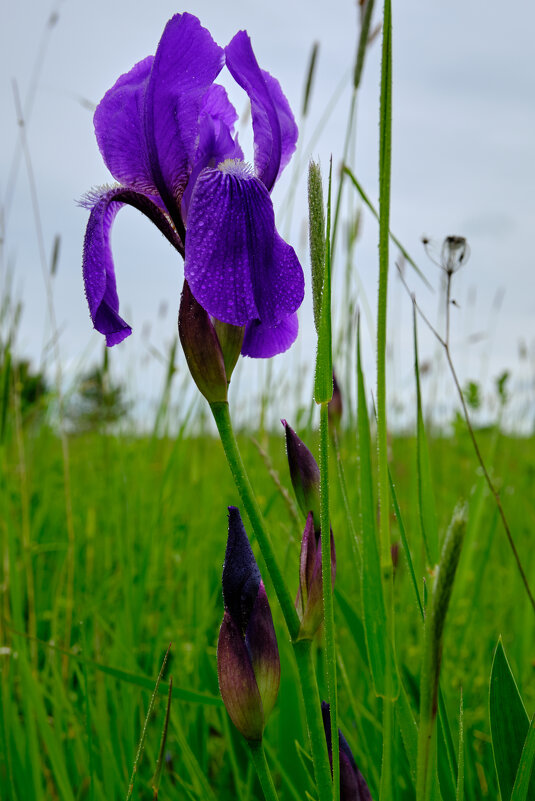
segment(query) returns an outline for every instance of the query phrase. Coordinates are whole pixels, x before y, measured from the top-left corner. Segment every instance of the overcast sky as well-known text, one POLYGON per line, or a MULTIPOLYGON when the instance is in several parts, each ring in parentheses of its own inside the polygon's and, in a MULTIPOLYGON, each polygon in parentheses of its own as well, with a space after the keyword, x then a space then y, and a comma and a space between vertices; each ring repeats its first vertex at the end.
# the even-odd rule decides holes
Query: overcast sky
MULTIPOLYGON (((318 69, 309 116, 302 133, 303 164, 309 155, 319 158, 326 174, 331 152, 336 167, 341 160, 358 26, 355 0, 337 0, 329 5, 313 0, 272 0, 266 2, 195 0, 183 9, 166 0, 136 5, 124 0, 63 1, 21 0, 16 4, 0 0, 0 94, 2 114, 0 133, 0 201, 4 206, 4 240, 1 269, 14 264, 16 291, 24 306, 17 347, 39 364, 50 336, 38 242, 26 167, 22 161, 14 183, 10 183, 18 136, 13 89, 14 78, 24 107, 31 98, 32 76, 43 41, 46 45, 39 68, 27 131, 47 259, 56 234, 61 235, 61 251, 54 291, 62 360, 67 375, 101 357, 101 337, 92 330, 81 282, 81 251, 87 213, 74 202, 90 189, 111 180, 94 140, 91 109, 120 75, 155 49, 166 21, 174 12, 187 10, 199 16, 219 44, 225 45, 238 29, 248 29, 259 64, 278 78, 299 120, 306 67, 313 42, 320 42, 318 69), (341 86, 341 94, 310 154, 306 148, 335 90, 341 86), (59 14, 55 26, 46 26, 52 10, 59 14)), ((466 235, 471 245, 471 260, 456 277, 453 341, 462 377, 489 380, 507 367, 526 379, 534 370, 517 358, 520 340, 535 351, 533 257, 535 162, 535 51, 532 45, 535 9, 529 2, 407 0, 393 5, 393 120, 392 229, 438 288, 439 272, 426 258, 419 240, 423 233, 441 240, 447 234, 466 235)), ((124 209, 117 219, 112 240, 122 309, 135 332, 112 353, 113 363, 126 366, 134 391, 150 395, 163 376, 147 345, 163 352, 173 337, 183 270, 177 255, 148 221, 132 209, 124 209), (168 315, 158 316, 163 301, 168 315)), ((377 198, 380 36, 369 50, 357 112, 357 146, 351 165, 374 202, 377 198)), ((301 315, 301 333, 293 354, 276 358, 276 369, 283 371, 297 359, 311 364, 314 345, 304 224, 306 213, 305 179, 301 172, 292 220, 279 216, 281 231, 298 250, 307 278, 307 297, 301 315)), ((390 307, 392 354, 391 391, 399 395, 412 391, 410 305, 391 264, 390 307)), ((373 219, 364 212, 362 236, 353 268, 374 315, 377 274, 377 230, 373 219)), ((438 299, 410 271, 406 274, 423 307, 436 321, 438 299)), ((276 210, 283 207, 293 173, 291 164, 273 195, 276 210)), ((259 369, 247 359, 241 367, 240 382, 257 375, 259 369)), ((369 384, 373 384, 373 350, 370 342, 365 347, 369 384)), ((435 349, 422 330, 422 357, 430 358, 435 349)), ((231 96, 241 114, 245 108, 245 96, 233 88, 231 96)), ((380 20, 381 3, 377 3, 375 23, 380 20)))

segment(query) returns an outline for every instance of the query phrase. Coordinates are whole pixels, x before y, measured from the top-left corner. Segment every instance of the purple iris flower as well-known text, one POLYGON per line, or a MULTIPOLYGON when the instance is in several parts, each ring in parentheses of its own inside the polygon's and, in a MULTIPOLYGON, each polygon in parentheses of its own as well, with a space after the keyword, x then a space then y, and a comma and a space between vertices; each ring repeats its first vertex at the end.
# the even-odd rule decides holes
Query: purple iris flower
POLYGON ((149 217, 185 259, 185 277, 197 302, 216 320, 246 328, 241 354, 256 357, 270 357, 287 349, 297 337, 297 310, 305 294, 303 272, 293 248, 283 241, 276 230, 270 192, 295 149, 298 132, 290 107, 276 79, 258 66, 247 32, 239 31, 225 49, 219 47, 193 14, 176 14, 166 25, 155 55, 146 58, 117 80, 98 105, 94 118, 97 141, 105 163, 119 184, 89 194, 83 204, 91 210, 84 243, 83 270, 86 295, 94 327, 106 336, 107 346, 117 344, 132 332, 130 327, 120 316, 114 267, 110 244, 110 230, 117 212, 125 203, 133 206, 149 217), (244 89, 250 98, 254 139, 254 168, 246 164, 233 126, 238 117, 222 86, 214 82, 225 64, 236 82, 244 89))

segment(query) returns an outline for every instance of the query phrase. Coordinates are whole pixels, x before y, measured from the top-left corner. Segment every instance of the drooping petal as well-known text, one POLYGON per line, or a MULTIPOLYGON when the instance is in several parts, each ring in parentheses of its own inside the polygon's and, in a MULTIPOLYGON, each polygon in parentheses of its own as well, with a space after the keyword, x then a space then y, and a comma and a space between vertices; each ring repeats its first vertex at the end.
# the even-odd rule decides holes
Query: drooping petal
POLYGON ((219 687, 224 704, 234 724, 243 736, 250 740, 261 740, 263 731, 265 719, 262 702, 250 659, 243 637, 230 612, 226 610, 220 630, 218 642, 217 657, 219 687))
POLYGON ((242 522, 239 510, 235 507, 229 507, 228 530, 228 535, 222 579, 224 604, 230 613, 234 621, 244 636, 254 606, 261 582, 260 572, 242 522))
POLYGON ((242 355, 257 358, 270 358, 288 350, 297 337, 299 327, 297 313, 293 313, 274 325, 263 324, 260 320, 253 320, 247 324, 242 349, 242 355))
POLYGON ((121 76, 114 85, 105 95, 97 107, 94 116, 95 133, 100 151, 108 168, 117 181, 146 193, 156 193, 157 189, 150 168, 145 137, 144 120, 144 110, 145 94, 154 57, 150 56, 137 64, 127 73, 121 76))
POLYGON ((132 205, 151 219, 179 252, 183 252, 182 244, 169 220, 157 205, 147 196, 121 186, 91 194, 83 201, 83 205, 91 210, 84 241, 83 258, 83 275, 86 296, 94 326, 98 331, 106 336, 106 342, 108 346, 116 345, 131 334, 131 328, 119 315, 119 301, 117 293, 115 273, 110 241, 111 228, 117 212, 125 204, 132 205))
POLYGON ((275 631, 270 608, 263 582, 261 582, 245 635, 245 643, 251 658, 252 665, 263 706, 265 720, 267 720, 275 704, 280 682, 280 661, 275 631))
POLYGON ((158 190, 174 220, 180 216, 180 201, 194 162, 199 134, 199 116, 204 94, 214 81, 224 64, 224 53, 195 16, 186 13, 173 16, 166 25, 155 55, 145 97, 145 133, 150 167, 158 190))
POLYGON ((185 275, 196 299, 213 317, 235 325, 243 325, 257 318, 267 325, 274 325, 289 317, 300 305, 304 292, 304 280, 302 270, 294 250, 281 239, 275 229, 273 206, 265 186, 247 170, 247 166, 240 162, 225 162, 217 169, 205 169, 197 179, 189 210, 186 246, 185 275))
POLYGON ((253 52, 249 37, 245 31, 239 31, 225 49, 227 65, 236 82, 248 93, 251 103, 255 149, 255 168, 257 177, 271 190, 281 171, 288 162, 295 149, 298 133, 290 107, 277 81, 259 67, 253 52))

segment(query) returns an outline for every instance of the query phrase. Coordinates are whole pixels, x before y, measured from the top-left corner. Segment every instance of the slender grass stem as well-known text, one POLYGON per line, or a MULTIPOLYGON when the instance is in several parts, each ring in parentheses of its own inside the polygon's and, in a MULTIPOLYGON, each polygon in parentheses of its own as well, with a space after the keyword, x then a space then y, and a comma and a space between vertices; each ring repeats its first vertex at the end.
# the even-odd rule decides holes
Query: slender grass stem
POLYGON ((360 570, 362 561, 361 548, 361 544, 355 526, 349 503, 349 498, 341 454, 338 432, 334 428, 332 438, 336 459, 337 470, 342 498, 348 526, 351 538, 351 546, 355 559, 355 563, 358 570, 360 570))
POLYGON ((418 305, 404 278, 400 272, 400 277, 411 298, 417 312, 444 350, 452 378, 458 394, 467 428, 477 460, 483 473, 487 486, 493 497, 510 547, 512 552, 523 584, 533 610, 535 611, 535 599, 533 595, 525 572, 502 504, 500 495, 491 478, 480 450, 471 421, 469 412, 453 361, 448 341, 441 336, 418 305))
POLYGON ((278 797, 269 768, 266 760, 265 753, 262 741, 248 741, 249 750, 265 797, 265 801, 278 801, 278 797))
POLYGON ((393 593, 393 569, 390 548, 388 457, 386 402, 386 354, 389 235, 391 163, 391 124, 392 78, 391 7, 390 0, 384 1, 380 112, 379 193, 379 272, 377 330, 377 431, 378 467, 380 558, 386 617, 385 658, 385 676, 386 696, 383 702, 383 760, 381 777, 380 800, 385 801, 393 797, 393 768, 392 761, 393 739, 393 723, 394 667, 390 651, 394 654, 393 593))

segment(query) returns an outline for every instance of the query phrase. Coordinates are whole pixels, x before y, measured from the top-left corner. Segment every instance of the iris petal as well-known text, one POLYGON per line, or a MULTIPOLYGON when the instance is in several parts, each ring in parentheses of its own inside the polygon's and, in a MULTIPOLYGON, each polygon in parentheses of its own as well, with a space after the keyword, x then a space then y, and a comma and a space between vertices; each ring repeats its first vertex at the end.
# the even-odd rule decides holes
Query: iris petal
POLYGON ((108 168, 117 181, 145 192, 156 193, 156 187, 150 169, 144 131, 144 105, 145 93, 154 57, 150 56, 137 64, 127 73, 121 76, 106 94, 97 107, 94 116, 95 133, 100 151, 108 168))
POLYGON ((114 266, 110 242, 111 227, 118 211, 125 203, 133 206, 150 218, 179 252, 183 251, 182 244, 169 220, 155 203, 146 195, 121 187, 91 194, 82 204, 91 210, 84 241, 83 262, 83 274, 85 291, 93 323, 96 329, 106 336, 106 342, 108 346, 117 344, 131 334, 131 327, 118 315, 119 307, 114 266))
POLYGON ((287 163, 296 146, 298 131, 288 103, 277 81, 259 67, 253 52, 249 36, 245 31, 239 31, 225 49, 227 66, 237 83, 246 91, 250 98, 254 137, 256 174, 270 191, 283 168, 287 163))
POLYGON ((166 25, 155 55, 146 94, 145 109, 145 135, 151 171, 160 194, 176 223, 180 216, 180 201, 195 159, 199 130, 199 115, 204 95, 222 68, 224 61, 224 53, 196 17, 186 13, 174 15, 166 25))
POLYGON ((253 320, 247 325, 241 351, 242 355, 254 358, 270 358, 289 349, 297 337, 298 331, 298 321, 297 314, 293 313, 274 325, 263 324, 260 320, 253 320))
POLYGON ((301 267, 293 249, 282 240, 276 232, 272 203, 265 186, 246 171, 245 166, 236 165, 229 171, 206 169, 199 175, 190 204, 186 245, 185 276, 198 302, 215 318, 234 325, 243 325, 255 318, 272 327, 291 315, 301 303, 304 292, 304 280, 301 267))

